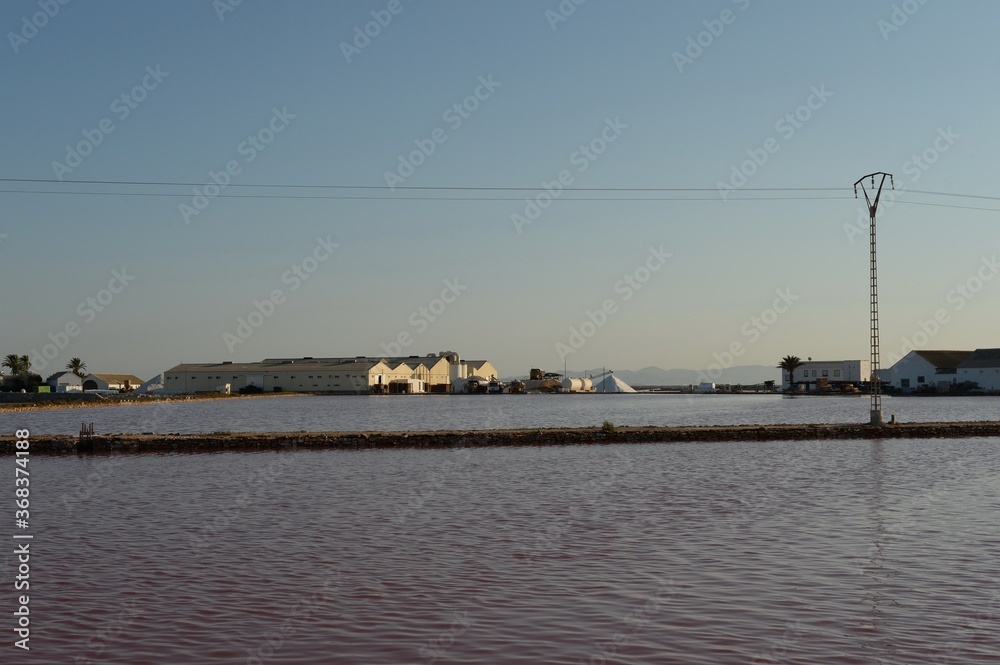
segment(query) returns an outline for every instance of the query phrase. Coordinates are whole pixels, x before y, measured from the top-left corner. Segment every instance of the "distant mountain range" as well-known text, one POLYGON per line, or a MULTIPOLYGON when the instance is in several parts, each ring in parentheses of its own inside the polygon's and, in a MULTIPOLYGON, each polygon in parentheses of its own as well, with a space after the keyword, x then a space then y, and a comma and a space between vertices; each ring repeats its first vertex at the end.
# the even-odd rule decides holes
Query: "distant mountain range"
MULTIPOLYGON (((773 380, 781 384, 781 371, 774 366, 749 365, 751 366, 735 366, 707 379, 697 370, 675 368, 668 370, 653 366, 646 367, 639 370, 614 369, 614 375, 632 386, 679 386, 694 385, 706 380, 721 384, 742 384, 749 385, 761 383, 767 380, 773 380)), ((602 372, 602 367, 583 371, 584 374, 596 376, 602 372)), ((579 372, 569 372, 573 376, 580 376, 579 372)))

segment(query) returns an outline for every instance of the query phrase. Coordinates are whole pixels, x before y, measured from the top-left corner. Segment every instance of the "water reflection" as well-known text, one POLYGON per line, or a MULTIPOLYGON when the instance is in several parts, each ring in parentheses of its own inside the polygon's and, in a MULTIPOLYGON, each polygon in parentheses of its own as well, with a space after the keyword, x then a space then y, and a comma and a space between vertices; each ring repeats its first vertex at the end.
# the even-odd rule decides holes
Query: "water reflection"
POLYGON ((868 469, 870 476, 870 490, 867 497, 869 504, 867 529, 870 533, 871 544, 867 563, 862 570, 867 579, 863 586, 863 602, 868 606, 867 619, 859 626, 866 637, 863 642, 877 663, 895 663, 896 647, 892 638, 887 632, 887 624, 891 625, 893 608, 899 605, 893 597, 891 581, 898 575, 899 570, 893 566, 889 558, 891 535, 887 526, 885 480, 886 471, 885 442, 875 439, 872 443, 868 469))

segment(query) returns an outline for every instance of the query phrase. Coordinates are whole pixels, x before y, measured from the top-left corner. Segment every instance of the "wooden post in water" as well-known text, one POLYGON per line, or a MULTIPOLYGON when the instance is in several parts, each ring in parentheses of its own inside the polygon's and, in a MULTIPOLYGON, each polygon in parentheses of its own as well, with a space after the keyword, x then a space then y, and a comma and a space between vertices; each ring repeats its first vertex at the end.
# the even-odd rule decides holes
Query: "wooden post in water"
POLYGON ((94 428, 93 423, 81 423, 81 427, 77 447, 77 452, 93 452, 94 445, 93 440, 94 428))

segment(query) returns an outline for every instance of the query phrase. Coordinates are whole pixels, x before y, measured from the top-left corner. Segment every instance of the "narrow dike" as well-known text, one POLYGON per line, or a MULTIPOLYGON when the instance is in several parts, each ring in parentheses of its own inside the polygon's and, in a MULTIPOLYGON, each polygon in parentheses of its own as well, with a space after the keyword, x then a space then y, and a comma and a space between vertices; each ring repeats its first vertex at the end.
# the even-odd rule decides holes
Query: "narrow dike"
MULTIPOLYGON (((942 438, 990 437, 1000 439, 1000 421, 981 422, 900 423, 879 427, 859 424, 674 427, 623 427, 608 431, 601 428, 576 428, 404 432, 314 432, 167 434, 97 434, 90 436, 31 434, 32 453, 54 455, 84 453, 180 453, 282 449, 444 448, 472 446, 514 446, 699 442, 860 439, 942 438)), ((14 454, 16 438, 0 436, 0 454, 14 454)))

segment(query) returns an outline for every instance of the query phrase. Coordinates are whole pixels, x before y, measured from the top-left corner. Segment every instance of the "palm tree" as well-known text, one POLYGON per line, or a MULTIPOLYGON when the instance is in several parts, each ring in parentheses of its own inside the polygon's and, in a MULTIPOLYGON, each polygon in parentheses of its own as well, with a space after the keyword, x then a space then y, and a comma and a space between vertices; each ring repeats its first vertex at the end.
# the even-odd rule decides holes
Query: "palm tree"
POLYGON ((71 373, 81 378, 86 377, 86 365, 78 356, 70 359, 65 368, 66 369, 71 371, 71 373))
POLYGON ((27 372, 30 366, 27 356, 19 356, 15 354, 8 354, 5 358, 1 366, 8 368, 13 376, 19 375, 27 372))
POLYGON ((794 371, 803 364, 801 360, 798 356, 789 355, 784 357, 776 368, 788 371, 789 375, 789 387, 794 390, 795 385, 794 378, 794 371))

